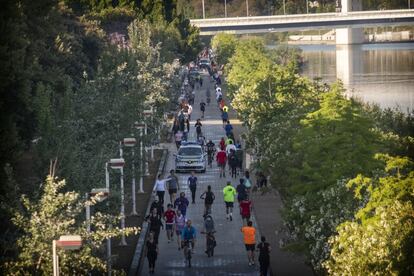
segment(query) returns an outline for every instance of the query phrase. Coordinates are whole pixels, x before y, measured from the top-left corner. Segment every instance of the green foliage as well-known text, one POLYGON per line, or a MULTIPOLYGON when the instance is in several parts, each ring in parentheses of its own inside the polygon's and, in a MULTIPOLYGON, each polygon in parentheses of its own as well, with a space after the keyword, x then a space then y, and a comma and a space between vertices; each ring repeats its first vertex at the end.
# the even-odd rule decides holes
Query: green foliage
POLYGON ((81 222, 86 204, 94 205, 96 198, 86 202, 81 199, 79 194, 74 192, 61 192, 65 187, 65 180, 59 181, 49 175, 43 186, 43 193, 38 202, 33 202, 23 196, 22 201, 25 210, 15 213, 13 222, 22 234, 17 241, 17 245, 19 253, 16 261, 5 263, 6 274, 15 275, 52 274, 52 241, 58 239, 62 235, 80 235, 84 243, 79 251, 68 251, 58 250, 60 269, 63 274, 86 274, 92 270, 103 274, 106 270, 106 264, 97 256, 102 250, 102 245, 106 238, 119 236, 123 233, 128 235, 138 231, 134 228, 126 228, 122 230, 116 227, 108 230, 108 224, 117 222, 108 215, 97 213, 90 219, 94 231, 87 234, 85 222, 81 222))
POLYGON ((217 62, 220 64, 227 64, 229 60, 233 55, 235 51, 236 47, 238 41, 234 35, 225 33, 219 33, 214 36, 211 41, 211 46, 214 51, 216 55, 217 62))
POLYGON ((370 130, 374 124, 361 112, 361 107, 354 101, 345 99, 343 95, 343 88, 339 85, 334 85, 329 93, 326 93, 323 97, 320 104, 320 109, 308 114, 301 122, 302 127, 297 136, 295 137, 293 147, 295 152, 298 152, 301 162, 297 167, 291 169, 292 185, 290 189, 292 192, 301 194, 327 187, 335 183, 337 179, 351 177, 355 175, 359 172, 371 172, 375 167, 376 163, 373 159, 374 155, 379 149, 379 138, 370 130))
POLYGON ((329 274, 336 275, 350 274, 379 275, 411 275, 414 270, 412 259, 414 252, 412 245, 414 241, 414 210, 413 206, 414 196, 414 163, 407 158, 401 157, 391 157, 384 154, 377 157, 385 161, 385 169, 377 176, 370 178, 359 176, 349 182, 348 186, 355 190, 358 199, 367 198, 363 206, 355 215, 355 220, 345 222, 338 227, 338 234, 330 238, 331 252, 330 257, 324 264, 329 274), (361 192, 365 194, 361 198, 361 192))

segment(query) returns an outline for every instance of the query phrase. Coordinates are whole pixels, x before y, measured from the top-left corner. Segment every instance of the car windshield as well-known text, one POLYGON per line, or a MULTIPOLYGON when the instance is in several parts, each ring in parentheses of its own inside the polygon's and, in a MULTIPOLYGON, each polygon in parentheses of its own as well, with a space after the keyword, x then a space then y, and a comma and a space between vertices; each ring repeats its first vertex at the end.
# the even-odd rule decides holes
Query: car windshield
POLYGON ((201 149, 202 148, 196 147, 183 147, 185 148, 180 148, 178 155, 183 156, 193 156, 200 155, 202 154, 201 149))

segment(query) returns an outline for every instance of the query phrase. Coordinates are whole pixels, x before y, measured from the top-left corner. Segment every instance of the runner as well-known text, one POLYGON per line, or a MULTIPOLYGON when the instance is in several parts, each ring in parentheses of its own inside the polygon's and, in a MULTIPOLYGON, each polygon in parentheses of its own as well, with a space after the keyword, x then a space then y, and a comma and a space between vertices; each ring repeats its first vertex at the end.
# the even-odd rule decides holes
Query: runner
POLYGON ((227 122, 229 117, 228 112, 223 111, 221 116, 222 118, 223 126, 224 128, 227 122))
POLYGON ((220 168, 220 178, 223 177, 225 177, 225 169, 227 158, 226 152, 223 150, 219 150, 216 156, 216 160, 219 168, 220 168))
POLYGON ((192 204, 195 204, 195 195, 197 186, 197 182, 198 180, 196 176, 194 170, 193 172, 192 170, 191 175, 188 179, 187 183, 191 191, 192 197, 192 204))
POLYGON ((201 194, 200 198, 203 199, 204 199, 204 203, 205 205, 203 217, 208 216, 206 215, 211 214, 211 208, 213 203, 215 199, 215 195, 214 194, 211 190, 211 187, 212 186, 208 185, 207 189, 208 190, 201 194))
POLYGON ((226 219, 232 221, 232 214, 234 202, 234 198, 236 194, 236 191, 234 187, 232 186, 230 181, 228 181, 226 186, 225 186, 223 190, 224 200, 226 207, 226 219))
POLYGON ((252 203, 250 199, 249 199, 247 195, 240 203, 239 205, 240 209, 240 213, 242 218, 243 226, 244 224, 244 220, 246 220, 246 225, 250 220, 252 207, 252 203))
POLYGON ((244 174, 244 178, 242 179, 244 179, 243 184, 245 185, 248 196, 250 193, 250 192, 252 185, 251 183, 249 171, 246 170, 244 174))
POLYGON ((209 140, 209 141, 206 145, 208 157, 208 164, 210 167, 211 169, 212 165, 212 162, 214 157, 215 149, 215 144, 211 141, 213 140, 209 140))
POLYGON ((179 185, 178 178, 175 174, 175 172, 173 168, 171 171, 170 169, 170 174, 167 178, 169 179, 168 184, 168 189, 170 197, 170 203, 172 204, 174 203, 176 198, 176 194, 179 189, 179 185))
POLYGON ((258 244, 257 249, 259 252, 259 258, 258 258, 260 266, 260 276, 267 276, 267 272, 269 267, 270 261, 270 255, 271 249, 270 244, 266 242, 266 240, 264 236, 262 236, 261 239, 261 243, 258 244))
POLYGON ((243 232, 243 237, 245 246, 247 253, 249 263, 249 267, 250 266, 255 264, 254 260, 255 242, 255 237, 256 229, 252 226, 252 222, 248 220, 247 226, 243 226, 241 229, 242 234, 243 232))
POLYGON ((158 196, 155 196, 155 198, 150 207, 150 212, 151 214, 153 209, 157 209, 157 213, 159 214, 163 214, 164 213, 164 209, 163 205, 159 200, 158 196))
POLYGON ((174 204, 174 208, 179 209, 185 218, 186 215, 186 211, 189 204, 189 202, 187 198, 186 199, 185 194, 186 193, 182 192, 180 193, 180 197, 175 200, 174 204))
POLYGON ((175 226, 176 234, 177 238, 178 250, 181 250, 181 239, 182 231, 185 226, 186 220, 185 218, 182 214, 180 210, 177 210, 175 220, 175 226))
POLYGON ((225 124, 225 128, 226 136, 229 137, 231 136, 233 129, 233 127, 229 120, 228 119, 226 126, 225 124))
POLYGON ((246 188, 243 183, 244 181, 243 177, 242 179, 241 177, 239 185, 237 185, 236 189, 237 193, 237 197, 239 204, 246 196, 247 198, 247 195, 246 188))
POLYGON ((225 150, 226 148, 226 142, 224 138, 225 137, 222 137, 219 143, 220 147, 221 150, 225 150))
POLYGON ((173 240, 173 228, 176 215, 176 212, 171 208, 173 207, 172 204, 169 204, 168 203, 166 213, 165 211, 164 216, 166 227, 165 226, 168 242, 169 244, 171 240, 172 242, 173 240))
POLYGON ((156 258, 157 260, 158 250, 158 246, 156 242, 155 243, 154 232, 150 231, 149 236, 146 242, 147 253, 147 257, 149 265, 149 273, 152 274, 154 273, 156 258))

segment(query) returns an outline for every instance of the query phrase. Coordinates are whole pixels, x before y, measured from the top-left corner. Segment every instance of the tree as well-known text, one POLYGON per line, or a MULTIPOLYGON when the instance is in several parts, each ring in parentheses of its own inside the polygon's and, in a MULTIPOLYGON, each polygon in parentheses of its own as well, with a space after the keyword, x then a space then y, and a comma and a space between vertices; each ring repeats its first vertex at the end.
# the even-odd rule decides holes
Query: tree
POLYGON ((93 198, 89 201, 82 200, 79 194, 75 192, 68 192, 62 193, 66 185, 64 180, 59 181, 52 175, 48 176, 43 186, 43 192, 38 202, 33 202, 23 196, 21 201, 25 209, 14 214, 13 222, 18 228, 22 235, 17 239, 18 257, 16 261, 6 263, 5 268, 8 274, 19 274, 24 275, 35 274, 52 275, 52 241, 58 239, 62 235, 82 235, 83 245, 79 251, 60 251, 58 255, 62 274, 84 275, 94 271, 103 274, 106 270, 106 264, 99 256, 102 252, 102 244, 107 238, 119 236, 123 233, 127 235, 137 233, 138 229, 129 227, 122 230, 117 227, 108 228, 109 223, 116 224, 118 220, 98 212, 91 218, 91 224, 94 231, 89 234, 86 230, 86 222, 81 222, 86 204, 95 204, 98 198, 93 198))
POLYGON ((373 158, 376 152, 380 151, 379 141, 379 137, 372 131, 373 123, 362 111, 360 104, 352 100, 348 100, 342 95, 343 89, 341 85, 336 84, 332 86, 331 91, 323 96, 320 109, 308 114, 301 122, 302 127, 295 139, 294 146, 295 152, 299 154, 299 158, 300 162, 297 167, 291 169, 292 185, 290 190, 295 193, 304 194, 311 191, 315 191, 329 186, 335 184, 338 179, 352 177, 361 172, 369 173, 379 164, 373 158))
POLYGON ((238 41, 234 35, 226 33, 219 33, 214 36, 211 41, 211 46, 215 53, 217 57, 217 62, 220 64, 226 65, 231 57, 232 57, 235 51, 238 41))
POLYGON ((348 187, 354 189, 356 198, 362 201, 363 206, 357 213, 354 220, 345 222, 338 227, 338 234, 330 238, 331 251, 329 260, 323 263, 329 274, 336 275, 352 274, 377 275, 411 275, 414 271, 414 263, 412 257, 414 253, 413 245, 414 241, 414 169, 414 163, 406 157, 393 157, 386 155, 377 155, 378 159, 385 161, 385 167, 382 172, 372 178, 359 175, 348 183, 348 187))

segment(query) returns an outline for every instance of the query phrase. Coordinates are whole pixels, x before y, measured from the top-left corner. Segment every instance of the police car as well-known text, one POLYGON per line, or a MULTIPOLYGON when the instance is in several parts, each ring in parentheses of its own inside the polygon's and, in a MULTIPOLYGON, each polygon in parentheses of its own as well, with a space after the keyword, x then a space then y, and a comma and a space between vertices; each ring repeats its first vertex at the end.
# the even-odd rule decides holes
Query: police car
POLYGON ((177 154, 174 154, 175 158, 175 172, 188 172, 195 171, 204 173, 206 170, 206 156, 207 154, 199 143, 193 142, 183 142, 179 149, 177 154))

